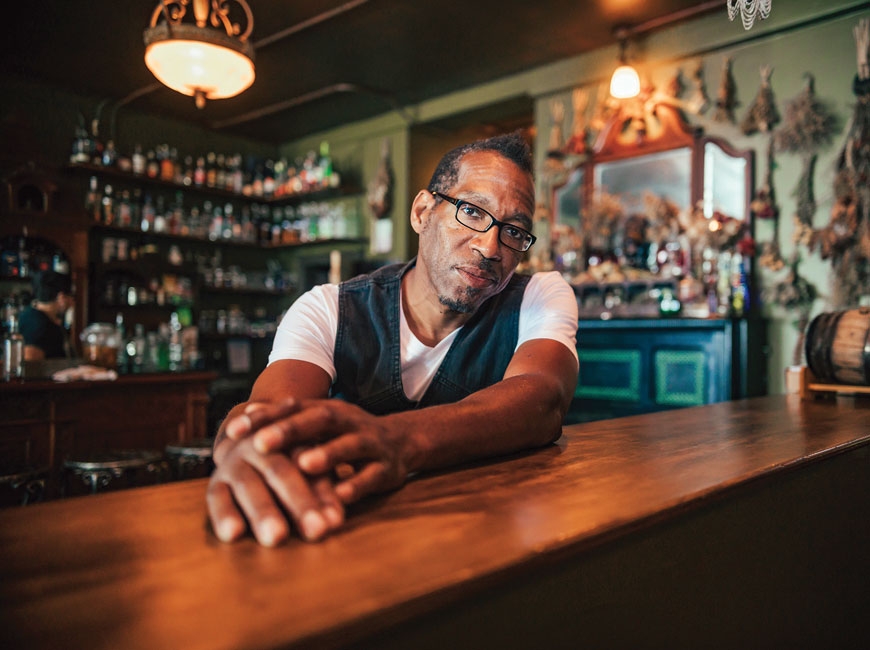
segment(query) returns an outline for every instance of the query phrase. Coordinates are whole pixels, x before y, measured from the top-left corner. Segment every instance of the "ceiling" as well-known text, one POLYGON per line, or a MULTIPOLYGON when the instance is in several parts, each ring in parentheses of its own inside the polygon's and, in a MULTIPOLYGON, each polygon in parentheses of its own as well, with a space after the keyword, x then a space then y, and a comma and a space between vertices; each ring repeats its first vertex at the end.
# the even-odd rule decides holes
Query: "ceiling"
POLYGON ((637 25, 690 8, 727 11, 723 0, 720 8, 699 0, 314 0, 248 0, 256 22, 251 37, 256 49, 256 79, 252 87, 237 97, 209 102, 202 111, 195 108, 193 100, 159 85, 144 64, 143 33, 157 4, 156 0, 31 0, 3 8, 6 28, 0 43, 0 72, 42 82, 149 113, 162 114, 264 142, 280 143, 497 79, 614 43, 613 29, 617 24, 637 25), (322 21, 312 20, 331 11, 333 15, 322 21), (271 39, 292 27, 292 33, 271 39))

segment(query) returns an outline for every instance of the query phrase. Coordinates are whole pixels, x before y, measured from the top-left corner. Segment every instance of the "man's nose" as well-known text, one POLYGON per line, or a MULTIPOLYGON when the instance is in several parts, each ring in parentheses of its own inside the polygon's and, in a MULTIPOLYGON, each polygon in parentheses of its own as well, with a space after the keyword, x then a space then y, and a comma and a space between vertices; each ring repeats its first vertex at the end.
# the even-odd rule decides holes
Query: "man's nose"
POLYGON ((485 232, 478 232, 472 240, 474 248, 479 251, 482 256, 489 259, 500 257, 500 242, 499 238, 500 234, 498 226, 494 225, 485 232))

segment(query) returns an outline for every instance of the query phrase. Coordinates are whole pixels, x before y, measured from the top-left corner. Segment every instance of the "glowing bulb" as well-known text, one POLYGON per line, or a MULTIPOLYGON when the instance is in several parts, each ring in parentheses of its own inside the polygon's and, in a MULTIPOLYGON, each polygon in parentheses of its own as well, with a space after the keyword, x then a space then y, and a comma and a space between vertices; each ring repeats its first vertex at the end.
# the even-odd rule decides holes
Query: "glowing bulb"
POLYGON ((623 64, 618 67, 613 73, 610 84, 610 92, 613 97, 619 99, 626 99, 636 97, 640 91, 640 82, 638 73, 631 65, 623 64))

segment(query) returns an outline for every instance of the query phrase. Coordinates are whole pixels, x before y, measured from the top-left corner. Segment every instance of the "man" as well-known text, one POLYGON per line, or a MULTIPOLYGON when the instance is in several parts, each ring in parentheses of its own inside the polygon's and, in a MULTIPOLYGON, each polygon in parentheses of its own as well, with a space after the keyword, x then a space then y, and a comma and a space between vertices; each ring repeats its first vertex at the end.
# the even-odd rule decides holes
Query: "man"
POLYGON ((573 291, 557 273, 541 273, 530 278, 513 275, 518 263, 534 239, 530 232, 535 201, 529 148, 517 134, 472 143, 449 152, 439 164, 427 189, 416 194, 409 219, 419 238, 419 255, 407 265, 393 265, 341 284, 318 287, 298 299, 280 325, 268 365, 255 382, 248 402, 232 408, 217 435, 214 457, 216 465, 206 496, 212 525, 219 539, 230 542, 244 534, 248 525, 261 545, 275 545, 290 535, 288 517, 305 540, 317 540, 342 526, 345 506, 365 496, 400 487, 412 473, 547 444, 557 439, 576 384, 578 365, 575 344, 577 309, 573 291))
POLYGON ((24 357, 26 361, 36 361, 53 358, 62 358, 67 356, 67 334, 62 324, 65 313, 74 303, 70 276, 52 271, 43 271, 34 275, 32 283, 33 291, 33 299, 30 306, 21 311, 19 315, 19 330, 25 340, 24 357))

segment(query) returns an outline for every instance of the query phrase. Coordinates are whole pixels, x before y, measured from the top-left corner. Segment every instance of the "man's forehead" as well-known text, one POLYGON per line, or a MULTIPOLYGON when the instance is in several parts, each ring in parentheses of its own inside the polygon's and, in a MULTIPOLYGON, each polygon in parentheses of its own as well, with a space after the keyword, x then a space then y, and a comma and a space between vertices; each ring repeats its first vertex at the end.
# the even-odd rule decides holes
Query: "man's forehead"
MULTIPOLYGON (((485 151, 479 152, 475 151, 467 154, 460 160, 456 185, 454 189, 461 189, 477 197, 479 201, 492 202, 495 198, 491 192, 499 192, 498 189, 488 187, 489 184, 506 186, 509 192, 516 194, 519 201, 524 204, 524 210, 531 216, 535 203, 535 189, 531 175, 519 167, 516 163, 497 152, 485 151)), ((467 200, 474 200, 469 196, 462 196, 467 200)))

